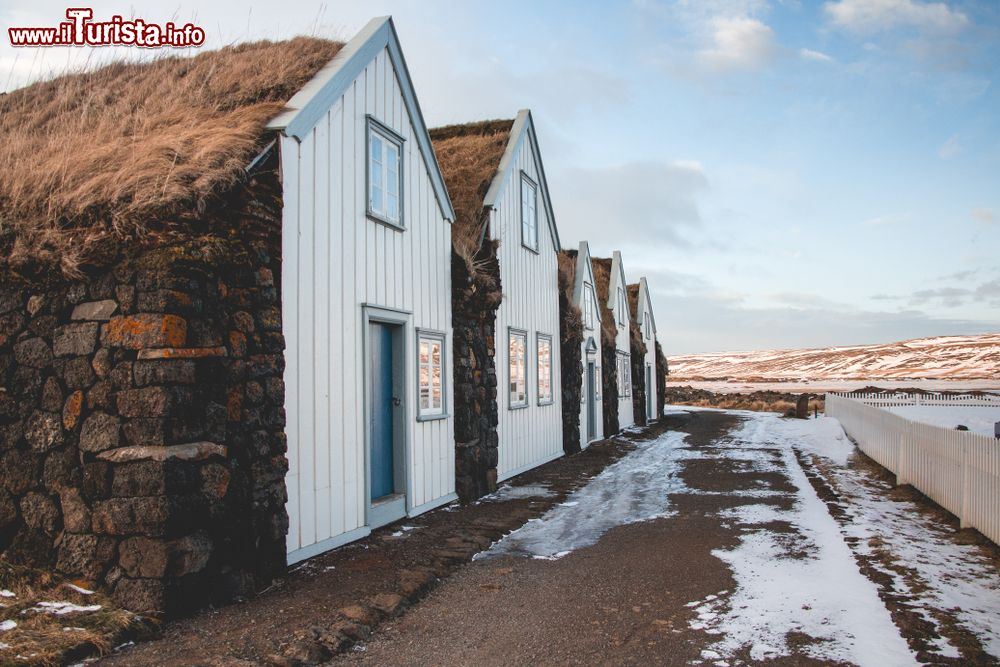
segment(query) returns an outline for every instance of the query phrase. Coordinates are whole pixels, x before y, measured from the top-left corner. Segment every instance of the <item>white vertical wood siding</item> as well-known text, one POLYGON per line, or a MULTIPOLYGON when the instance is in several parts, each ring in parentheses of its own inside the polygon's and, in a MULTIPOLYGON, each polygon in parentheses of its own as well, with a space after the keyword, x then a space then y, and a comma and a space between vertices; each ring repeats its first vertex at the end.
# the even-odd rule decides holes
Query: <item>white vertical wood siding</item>
MULTIPOLYGON (((652 316, 648 300, 644 300, 646 301, 644 309, 643 321, 650 323, 642 327, 643 331, 644 341, 646 345, 645 366, 652 367, 650 386, 646 386, 647 397, 647 405, 652 405, 654 414, 655 413, 657 402, 656 361, 655 345, 656 341, 656 335, 653 330, 652 321, 652 316), (649 327, 650 338, 645 338, 645 326, 649 327)), ((653 414, 652 417, 657 420, 660 415, 653 414)), ((645 383, 645 369, 642 381, 645 383)), ((641 295, 637 301, 642 300, 641 295)))
MULTIPOLYGON (((618 407, 619 427, 623 429, 633 425, 635 423, 632 396, 619 395, 618 400, 618 407)), ((631 355, 629 324, 627 320, 622 327, 616 320, 617 331, 616 338, 616 349, 621 352, 631 355)), ((625 276, 619 277, 623 296, 627 299, 625 276)), ((630 310, 626 302, 624 310, 627 314, 630 310)), ((613 309, 613 313, 617 313, 617 309, 613 309)))
POLYGON ((583 368, 581 379, 583 401, 580 411, 580 442, 581 450, 589 445, 587 430, 588 422, 587 367, 588 360, 587 340, 593 338, 598 348, 589 358, 595 362, 595 389, 597 395, 594 402, 596 428, 595 439, 601 439, 603 435, 603 396, 601 392, 601 382, 602 374, 600 345, 601 327, 597 314, 599 312, 598 301, 593 275, 590 271, 590 257, 586 258, 586 266, 588 270, 581 293, 581 302, 576 304, 584 313, 584 301, 589 298, 593 300, 595 310, 594 327, 589 327, 584 321, 584 339, 581 345, 581 356, 583 368))
MULTIPOLYGON (((407 507, 417 509, 454 494, 453 419, 416 422, 415 327, 447 333, 445 359, 451 360, 450 227, 442 215, 386 50, 381 52, 301 143, 285 136, 280 143, 284 190, 282 292, 289 471, 287 475, 289 526, 287 549, 292 561, 364 534, 366 511, 363 303, 412 312, 406 333, 405 362, 408 442, 407 507), (366 118, 369 114, 405 138, 403 149, 403 213, 406 230, 399 232, 366 217, 366 118)), ((452 387, 445 381, 448 414, 453 412, 452 387)))
POLYGON ((498 479, 503 480, 562 455, 561 401, 557 259, 548 220, 551 213, 543 203, 544 197, 538 196, 538 254, 532 252, 521 245, 520 192, 522 170, 536 183, 540 181, 529 138, 526 134, 511 164, 505 187, 491 216, 491 235, 500 242, 498 253, 504 298, 498 310, 496 324, 498 372, 500 386, 498 391, 499 411, 498 437, 499 445, 498 479), (527 382, 528 408, 510 410, 509 405, 509 357, 508 334, 510 327, 527 331, 527 382), (552 338, 552 403, 538 406, 536 341, 538 332, 552 338))

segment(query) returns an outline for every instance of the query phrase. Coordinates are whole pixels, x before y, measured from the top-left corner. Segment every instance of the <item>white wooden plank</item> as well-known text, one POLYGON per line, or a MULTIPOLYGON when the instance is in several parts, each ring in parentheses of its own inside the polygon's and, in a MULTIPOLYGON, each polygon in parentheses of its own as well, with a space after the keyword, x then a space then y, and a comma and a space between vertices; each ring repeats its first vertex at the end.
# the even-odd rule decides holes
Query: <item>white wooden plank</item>
POLYGON ((313 361, 315 354, 314 311, 315 307, 314 270, 312 249, 315 241, 314 214, 314 175, 315 134, 310 134, 309 138, 300 145, 300 163, 302 167, 299 176, 301 190, 299 217, 301 222, 298 255, 299 280, 297 285, 300 307, 299 317, 300 329, 300 366, 298 374, 298 400, 300 408, 300 430, 302 446, 300 450, 299 493, 301 517, 300 538, 303 545, 315 543, 315 418, 316 414, 315 397, 315 367, 313 361))
POLYGON ((299 548, 299 524, 301 516, 298 503, 298 485, 300 436, 299 431, 299 409, 297 377, 299 369, 298 346, 298 255, 299 145, 293 139, 282 138, 280 149, 283 177, 286 186, 282 219, 283 268, 281 277, 282 285, 283 330, 288 346, 284 376, 285 381, 287 454, 289 469, 286 478, 288 497, 286 508, 289 518, 289 531, 286 541, 288 552, 299 548))

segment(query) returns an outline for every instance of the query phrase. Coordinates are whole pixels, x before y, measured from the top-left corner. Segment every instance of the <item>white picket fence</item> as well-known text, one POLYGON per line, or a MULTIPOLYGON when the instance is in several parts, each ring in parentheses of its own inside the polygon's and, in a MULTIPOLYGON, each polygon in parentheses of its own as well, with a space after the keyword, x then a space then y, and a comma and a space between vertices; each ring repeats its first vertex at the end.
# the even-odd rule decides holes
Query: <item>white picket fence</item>
MULTIPOLYGON (((892 398, 882 395, 840 394, 826 393, 825 414, 838 419, 846 432, 863 452, 896 475, 897 484, 910 484, 960 519, 962 527, 974 527, 996 544, 1000 544, 1000 440, 991 436, 949 429, 911 421, 881 408, 916 403, 890 402, 892 398)), ((949 402, 944 405, 999 405, 1000 400, 984 403, 949 402)), ((929 405, 926 394, 921 404, 929 405)))
POLYGON ((879 407, 886 407, 909 406, 917 405, 943 407, 949 406, 966 407, 1000 407, 1000 394, 984 394, 975 396, 966 394, 925 394, 901 392, 893 393, 875 393, 853 392, 851 393, 837 393, 837 396, 858 400, 868 405, 879 407))

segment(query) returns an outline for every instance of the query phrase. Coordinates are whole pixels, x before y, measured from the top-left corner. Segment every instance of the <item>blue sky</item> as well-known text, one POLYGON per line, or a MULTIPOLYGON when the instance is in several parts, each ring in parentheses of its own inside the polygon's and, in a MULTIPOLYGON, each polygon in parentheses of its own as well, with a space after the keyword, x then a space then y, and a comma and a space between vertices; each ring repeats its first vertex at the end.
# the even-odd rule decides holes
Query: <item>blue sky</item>
MULTIPOLYGON (((482 2, 248 3, 227 1, 179 3, 166 14, 161 2, 95 3, 97 18, 120 12, 156 21, 191 19, 208 29, 210 47, 250 38, 279 38, 305 32, 346 39, 374 15, 393 14, 425 116, 431 125, 513 115, 526 106, 535 114, 562 240, 567 248, 586 238, 597 255, 621 249, 630 280, 647 275, 667 353, 848 344, 1000 330, 1000 95, 996 81, 1000 64, 1000 3, 990 1, 844 0, 813 2, 786 0, 635 0, 631 2, 482 2)), ((10 88, 81 63, 116 57, 113 50, 14 51, 4 39, 0 49, 0 82, 10 88)), ((1 26, 56 24, 66 6, 45 0, 8 0, 0 10, 1 26)))

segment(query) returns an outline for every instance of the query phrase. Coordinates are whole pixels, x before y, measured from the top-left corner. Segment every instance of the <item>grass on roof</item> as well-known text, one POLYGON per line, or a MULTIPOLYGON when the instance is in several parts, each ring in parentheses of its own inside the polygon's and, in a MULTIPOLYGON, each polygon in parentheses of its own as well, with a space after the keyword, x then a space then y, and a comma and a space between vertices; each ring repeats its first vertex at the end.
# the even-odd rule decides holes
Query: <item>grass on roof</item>
POLYGON ((287 41, 246 43, 189 57, 164 57, 148 62, 125 62, 37 83, 0 97, 0 254, 12 269, 35 265, 58 266, 66 276, 79 276, 82 268, 110 246, 145 237, 149 231, 183 224, 183 219, 202 214, 214 197, 240 181, 247 165, 261 147, 264 125, 344 46, 340 42, 301 37, 287 41))
POLYGON ((452 230, 453 245, 457 253, 471 263, 476 255, 486 219, 483 207, 483 201, 497 170, 510 137, 513 120, 492 120, 480 122, 436 128, 429 130, 433 145, 456 215, 452 230))
POLYGON ((612 311, 607 306, 609 296, 612 259, 598 258, 592 258, 591 260, 597 294, 602 321, 602 336, 606 344, 613 344, 617 337, 616 325, 612 311))

